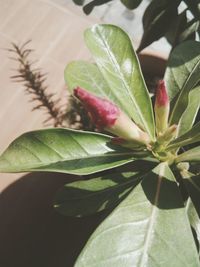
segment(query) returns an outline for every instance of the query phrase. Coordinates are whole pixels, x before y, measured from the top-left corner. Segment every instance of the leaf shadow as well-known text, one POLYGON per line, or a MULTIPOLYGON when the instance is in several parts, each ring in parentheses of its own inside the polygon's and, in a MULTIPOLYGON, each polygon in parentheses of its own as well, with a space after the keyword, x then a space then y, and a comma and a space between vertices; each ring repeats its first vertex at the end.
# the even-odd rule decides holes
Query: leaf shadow
POLYGON ((24 176, 7 187, 0 195, 0 249, 0 266, 7 267, 36 267, 67 267, 72 267, 75 260, 91 234, 105 217, 105 213, 98 214, 94 216, 90 216, 86 218, 79 218, 65 217, 57 213, 53 207, 52 202, 55 192, 62 186, 68 182, 77 181, 77 176, 54 173, 32 173, 24 176))
POLYGON ((188 179, 184 179, 184 183, 187 191, 194 205, 199 217, 200 217, 200 175, 195 175, 197 176, 193 176, 188 179))
POLYGON ((164 177, 159 177, 156 173, 152 172, 151 172, 148 176, 144 178, 141 184, 145 194, 147 198, 151 203, 151 204, 156 206, 160 209, 166 209, 164 210, 171 209, 175 209, 180 208, 184 206, 182 197, 181 196, 177 183, 175 181, 171 181, 168 179, 164 177))
POLYGON ((124 200, 133 189, 141 180, 143 175, 150 171, 154 166, 155 168, 155 163, 138 160, 116 168, 91 175, 85 176, 84 182, 77 183, 67 184, 58 190, 55 199, 55 204, 58 211, 63 214, 80 217, 82 216, 86 216, 95 212, 99 212, 103 209, 113 210, 120 202, 124 200), (112 181, 114 183, 109 183, 112 181))

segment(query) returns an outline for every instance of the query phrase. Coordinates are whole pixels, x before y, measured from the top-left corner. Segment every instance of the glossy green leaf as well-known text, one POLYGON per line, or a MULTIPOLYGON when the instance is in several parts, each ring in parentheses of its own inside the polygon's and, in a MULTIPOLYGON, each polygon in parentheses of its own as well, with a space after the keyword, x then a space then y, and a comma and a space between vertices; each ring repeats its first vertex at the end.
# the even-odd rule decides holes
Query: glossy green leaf
POLYGON ((75 267, 84 267, 82 266, 99 267, 111 266, 120 267, 135 267, 144 266, 148 267, 153 266, 167 267, 171 266, 182 267, 190 266, 199 267, 199 261, 190 226, 180 194, 174 177, 168 166, 163 162, 149 175, 145 176, 143 182, 136 187, 128 196, 110 215, 97 229, 90 238, 81 254, 76 262, 75 267))
POLYGON ((111 137, 101 134, 58 128, 51 129, 47 129, 25 133, 14 141, 0 157, 0 171, 5 172, 41 171, 50 171, 84 175, 93 173, 119 166, 134 160, 133 152, 127 149, 123 149, 118 146, 114 146, 110 144, 111 137))
POLYGON ((154 120, 151 100, 144 81, 138 61, 137 57, 132 46, 131 41, 126 33, 121 29, 113 25, 96 25, 85 31, 85 39, 86 43, 94 57, 99 68, 110 89, 110 93, 108 97, 112 95, 116 99, 115 103, 121 107, 137 124, 148 132, 152 139, 154 138, 154 120))
POLYGON ((200 146, 198 146, 196 147, 191 149, 181 154, 177 157, 176 162, 180 162, 187 161, 185 162, 190 161, 188 162, 192 161, 193 162, 198 161, 196 162, 200 161, 200 146))
POLYGON ((166 0, 152 0, 146 10, 143 16, 143 24, 144 32, 142 38, 142 39, 138 48, 138 52, 142 50, 153 42, 164 36, 166 33, 170 28, 174 19, 177 15, 177 5, 178 7, 180 1, 178 0, 172 0, 174 1, 166 0), (170 21, 169 19, 170 16, 170 21))
POLYGON ((187 41, 176 47, 172 52, 169 58, 168 62, 168 66, 166 70, 165 77, 166 84, 169 96, 171 100, 173 100, 171 107, 170 124, 178 124, 179 120, 180 119, 188 104, 188 95, 191 89, 193 89, 200 79, 200 43, 193 41, 187 41))
POLYGON ((180 136, 182 135, 192 128, 192 126, 194 123, 200 107, 200 87, 198 87, 194 89, 189 93, 188 105, 184 112, 183 113, 180 119, 178 127, 178 136, 180 136))
POLYGON ((121 0, 122 3, 129 9, 135 9, 136 8, 141 4, 142 0, 121 0))
POLYGON ((93 179, 77 181, 72 183, 67 184, 56 194, 54 207, 61 213, 68 216, 75 216, 79 217, 87 215, 107 209, 111 209, 118 205, 127 195, 133 188, 135 186, 139 183, 141 175, 138 173, 128 172, 123 173, 117 173, 104 175, 93 179))
POLYGON ((174 140, 174 141, 171 142, 167 148, 168 151, 174 149, 184 146, 189 145, 187 144, 192 144, 200 141, 200 122, 197 122, 192 128, 192 129, 187 132, 174 140))
POLYGON ((83 61, 75 61, 77 62, 72 62, 68 64, 65 70, 65 80, 67 84, 68 88, 72 94, 74 89, 79 86, 86 89, 90 92, 100 97, 108 98, 113 101, 117 102, 108 85, 98 68, 95 64, 83 61))

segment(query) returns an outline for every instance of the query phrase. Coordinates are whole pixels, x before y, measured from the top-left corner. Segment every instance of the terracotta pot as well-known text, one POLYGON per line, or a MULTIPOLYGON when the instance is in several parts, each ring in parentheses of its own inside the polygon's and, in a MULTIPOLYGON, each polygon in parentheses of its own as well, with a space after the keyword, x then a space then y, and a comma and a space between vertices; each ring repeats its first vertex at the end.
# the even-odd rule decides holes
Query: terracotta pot
POLYGON ((149 50, 148 52, 142 53, 139 54, 138 57, 139 58, 142 70, 142 71, 145 75, 146 73, 152 76, 154 75, 155 76, 163 77, 165 72, 167 61, 167 57, 165 54, 161 54, 153 52, 154 51, 149 50))

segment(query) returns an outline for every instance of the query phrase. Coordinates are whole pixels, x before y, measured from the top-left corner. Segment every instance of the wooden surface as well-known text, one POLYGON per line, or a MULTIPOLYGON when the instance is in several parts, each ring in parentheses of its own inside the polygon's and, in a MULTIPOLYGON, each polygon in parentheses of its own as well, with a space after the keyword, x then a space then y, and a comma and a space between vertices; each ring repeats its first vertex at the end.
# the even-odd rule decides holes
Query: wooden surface
MULTIPOLYGON (((6 49, 11 48, 11 42, 21 44, 30 39, 32 40, 30 45, 35 51, 32 57, 38 60, 37 64, 43 71, 48 73, 47 84, 51 91, 62 97, 65 87, 63 75, 64 68, 69 61, 80 59, 86 59, 91 58, 83 42, 83 30, 96 22, 91 17, 87 17, 68 0, 0 0, 0 108, 0 153, 6 148, 11 141, 24 132, 43 127, 42 123, 44 118, 43 111, 31 111, 33 106, 29 101, 29 96, 25 95, 23 87, 19 84, 11 82, 10 76, 17 73, 12 70, 17 67, 15 62, 9 59, 9 54, 6 49)), ((91 233, 99 222, 101 216, 79 220, 58 215, 53 208, 53 198, 57 190, 67 182, 75 178, 63 174, 37 173, 33 174, 0 174, 0 267, 72 267, 74 261, 91 233)))
MULTIPOLYGON (((62 97, 65 85, 63 75, 64 68, 69 61, 80 59, 87 59, 91 56, 84 44, 83 37, 84 28, 85 29, 98 21, 84 15, 81 9, 72 4, 71 0, 0 0, 0 57, 1 61, 0 70, 0 123, 1 127, 0 136, 0 153, 6 148, 11 141, 24 132, 44 127, 42 123, 45 117, 44 112, 40 110, 32 112, 33 104, 29 102, 30 96, 26 95, 21 84, 12 82, 9 77, 17 73, 13 70, 17 67, 16 63, 9 58, 11 55, 6 49, 11 48, 11 41, 21 45, 28 40, 32 40, 29 46, 35 50, 32 56, 34 60, 38 60, 37 65, 42 68, 43 72, 48 73, 47 84, 51 92, 55 92, 58 97, 62 97)), ((0 174, 0 190, 2 190, 20 176, 19 174, 0 174)))

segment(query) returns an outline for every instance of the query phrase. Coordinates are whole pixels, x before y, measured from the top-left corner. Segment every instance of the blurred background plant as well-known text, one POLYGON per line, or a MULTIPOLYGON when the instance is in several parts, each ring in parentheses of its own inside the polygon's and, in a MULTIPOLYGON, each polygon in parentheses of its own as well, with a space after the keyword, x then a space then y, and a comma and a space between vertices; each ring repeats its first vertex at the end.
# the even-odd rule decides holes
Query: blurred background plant
POLYGON ((25 91, 30 97, 30 102, 34 103, 32 110, 43 110, 47 113, 47 117, 44 122, 44 125, 48 125, 56 127, 68 127, 76 129, 95 130, 87 115, 85 110, 81 104, 74 98, 70 94, 64 102, 64 103, 54 94, 50 93, 47 85, 46 84, 46 80, 47 74, 44 74, 40 68, 35 67, 36 61, 32 61, 30 57, 34 50, 26 47, 30 42, 30 40, 19 46, 18 44, 12 43, 12 47, 7 50, 11 53, 11 59, 18 62, 18 68, 15 75, 11 76, 12 82, 19 82, 23 84, 25 91))
MULTIPOLYGON (((121 2, 128 10, 133 10, 144 4, 141 9, 142 11, 142 16, 143 32, 141 40, 137 50, 139 52, 161 38, 165 37, 171 46, 172 48, 180 43, 190 39, 197 40, 199 39, 200 4, 200 0, 132 0, 121 0, 121 2)), ((105 4, 110 5, 110 8, 114 8, 114 6, 120 1, 106 0, 95 0, 91 1, 83 0, 72 0, 75 4, 83 6, 83 10, 85 14, 89 15, 94 9, 94 8, 105 4)), ((129 31, 137 31, 136 27, 132 28, 132 24, 130 24, 129 31)), ((141 15, 137 10, 133 11, 135 16, 141 15)), ((123 26, 119 21, 118 25, 123 26)), ((137 23, 138 27, 140 27, 137 23)))

